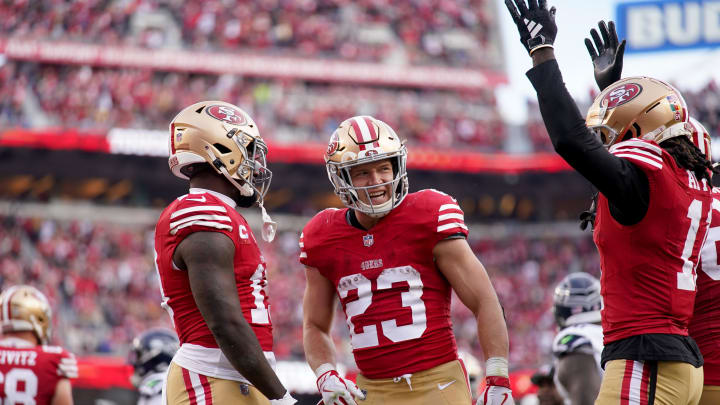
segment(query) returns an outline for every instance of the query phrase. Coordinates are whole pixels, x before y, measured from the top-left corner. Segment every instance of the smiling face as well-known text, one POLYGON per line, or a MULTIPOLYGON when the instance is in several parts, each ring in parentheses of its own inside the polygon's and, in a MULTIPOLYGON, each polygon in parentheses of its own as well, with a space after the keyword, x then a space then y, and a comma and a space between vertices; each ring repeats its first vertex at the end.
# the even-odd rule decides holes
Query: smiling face
POLYGON ((393 167, 390 159, 386 159, 375 162, 371 162, 350 168, 349 172, 351 181, 353 186, 362 188, 357 191, 358 197, 364 204, 371 204, 375 206, 385 203, 392 197, 392 181, 394 177, 393 167))

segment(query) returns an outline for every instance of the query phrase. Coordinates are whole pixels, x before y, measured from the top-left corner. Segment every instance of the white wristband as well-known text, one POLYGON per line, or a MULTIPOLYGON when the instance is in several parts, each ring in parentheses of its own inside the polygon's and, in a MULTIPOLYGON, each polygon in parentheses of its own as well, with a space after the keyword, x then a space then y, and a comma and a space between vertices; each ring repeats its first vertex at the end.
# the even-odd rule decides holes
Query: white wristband
POLYGON ((536 47, 529 50, 529 54, 531 57, 533 53, 538 50, 544 48, 549 48, 554 49, 554 46, 550 44, 544 44, 542 45, 536 46, 536 47))
POLYGON ((325 363, 323 364, 322 364, 314 371, 317 378, 329 371, 334 370, 335 370, 335 366, 329 363, 325 363))
POLYGON ((508 377, 508 361, 506 358, 498 357, 491 357, 486 361, 485 374, 487 376, 495 376, 508 377))

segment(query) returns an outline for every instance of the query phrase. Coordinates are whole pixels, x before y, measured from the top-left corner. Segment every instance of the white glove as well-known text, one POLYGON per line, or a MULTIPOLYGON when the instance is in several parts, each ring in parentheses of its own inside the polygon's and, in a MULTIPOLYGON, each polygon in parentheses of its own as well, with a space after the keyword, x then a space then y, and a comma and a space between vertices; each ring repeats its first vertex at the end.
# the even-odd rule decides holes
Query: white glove
POLYGON ((317 382, 317 386, 319 391, 322 396, 322 402, 326 405, 357 405, 353 396, 361 399, 365 399, 365 395, 352 381, 342 378, 331 364, 322 364, 316 371, 316 375, 319 375, 317 382))
POLYGON ((486 386, 483 392, 476 402, 476 405, 514 405, 510 383, 508 376, 508 362, 506 358, 500 357, 491 357, 486 362, 485 375, 486 373, 486 386))
POLYGON ((289 391, 286 391, 285 395, 280 399, 269 399, 270 405, 292 405, 296 404, 297 401, 290 395, 289 391))
POLYGON ((489 376, 491 377, 486 377, 486 387, 484 391, 477 400, 476 405, 515 405, 512 395, 512 392, 510 388, 509 379, 505 377, 489 376))

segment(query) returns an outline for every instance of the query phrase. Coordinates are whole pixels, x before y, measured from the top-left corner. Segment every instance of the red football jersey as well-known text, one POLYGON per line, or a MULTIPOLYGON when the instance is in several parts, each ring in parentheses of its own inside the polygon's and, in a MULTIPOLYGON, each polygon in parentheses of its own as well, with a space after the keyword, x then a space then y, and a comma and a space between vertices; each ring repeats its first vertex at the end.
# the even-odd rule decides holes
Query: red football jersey
POLYGON ((720 247, 720 188, 713 188, 712 216, 707 238, 701 252, 700 262, 698 266, 697 286, 698 290, 695 300, 695 309, 689 327, 689 333, 696 341, 704 358, 704 377, 705 385, 720 386, 720 308, 718 304, 720 300, 720 264, 718 260, 718 251, 720 247))
POLYGON ((209 348, 218 348, 216 341, 206 324, 194 300, 186 271, 179 270, 172 261, 175 250, 182 240, 193 232, 219 232, 228 236, 235 243, 234 267, 237 290, 245 319, 252 327, 264 352, 272 350, 272 327, 269 311, 267 290, 266 265, 250 227, 242 216, 230 205, 223 200, 223 196, 230 203, 230 198, 208 191, 195 193, 196 189, 192 189, 190 193, 175 200, 162 213, 156 226, 155 237, 156 266, 160 276, 163 305, 170 314, 172 318, 181 343, 189 343, 209 348))
POLYGON ((650 195, 648 208, 643 220, 631 226, 621 225, 611 216, 606 197, 599 194, 594 239, 599 251, 601 262, 601 291, 604 301, 602 320, 605 344, 635 335, 657 333, 688 335, 687 327, 693 308, 696 291, 695 280, 699 253, 706 236, 710 219, 711 191, 706 181, 698 181, 692 172, 678 167, 672 157, 654 142, 635 139, 619 143, 610 148, 610 152, 633 163, 647 175, 650 195))
POLYGON ((0 402, 4 404, 31 404, 43 405, 50 404, 55 392, 57 384, 61 379, 76 378, 78 369, 76 359, 72 354, 60 347, 54 346, 34 346, 26 341, 15 338, 6 338, 0 341, 0 402))
POLYGON ((300 260, 306 266, 314 267, 334 284, 346 315, 356 364, 364 376, 372 379, 395 377, 428 369, 457 358, 457 351, 450 318, 451 286, 435 265, 432 251, 436 243, 452 235, 460 234, 468 236, 463 213, 455 200, 446 194, 433 190, 424 190, 409 195, 369 231, 360 230, 348 224, 346 219, 347 209, 328 209, 317 214, 305 227, 300 242, 301 249, 300 260))

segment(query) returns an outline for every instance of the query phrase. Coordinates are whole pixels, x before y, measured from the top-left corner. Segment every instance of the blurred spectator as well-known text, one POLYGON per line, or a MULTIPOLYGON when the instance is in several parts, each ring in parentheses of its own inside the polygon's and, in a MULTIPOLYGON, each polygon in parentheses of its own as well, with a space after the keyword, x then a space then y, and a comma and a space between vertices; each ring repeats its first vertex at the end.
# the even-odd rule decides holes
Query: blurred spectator
POLYGON ((106 1, 92 0, 80 2, 27 0, 0 3, 0 32, 17 37, 73 41, 93 41, 107 45, 132 45, 152 48, 181 46, 196 50, 219 49, 242 52, 295 54, 299 56, 330 58, 402 64, 437 64, 459 66, 496 66, 500 64, 499 41, 493 40, 498 30, 495 19, 490 16, 492 5, 487 0, 416 0, 410 1, 370 0, 355 1, 341 0, 278 0, 244 1, 210 0, 199 2, 168 0, 106 1))
POLYGON ((438 90, 405 89, 316 84, 301 82, 246 78, 230 75, 213 75, 163 72, 140 69, 115 69, 9 62, 0 68, 0 95, 5 95, 0 103, 0 126, 54 126, 84 129, 132 128, 165 129, 168 123, 181 108, 202 99, 224 100, 242 106, 254 117, 265 137, 275 141, 312 141, 326 142, 333 129, 347 117, 357 115, 372 115, 387 122, 412 143, 444 148, 472 146, 476 149, 491 152, 501 149, 504 135, 493 93, 489 91, 461 93, 438 90))

